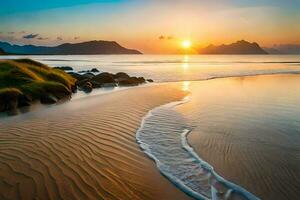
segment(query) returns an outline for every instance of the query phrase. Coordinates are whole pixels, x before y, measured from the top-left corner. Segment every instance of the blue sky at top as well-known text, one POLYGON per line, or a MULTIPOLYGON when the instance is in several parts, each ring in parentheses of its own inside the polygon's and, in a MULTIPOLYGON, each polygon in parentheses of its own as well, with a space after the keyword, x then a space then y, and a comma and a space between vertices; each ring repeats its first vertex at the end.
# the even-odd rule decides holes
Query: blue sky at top
POLYGON ((298 25, 300 20, 300 0, 50 0, 0 0, 0 40, 21 44, 32 44, 53 45, 65 42, 71 42, 91 40, 95 39, 114 40, 131 47, 140 48, 147 52, 168 51, 167 49, 172 47, 172 41, 160 41, 156 39, 161 35, 168 35, 178 39, 189 38, 199 45, 206 45, 210 43, 226 43, 241 39, 245 39, 258 42, 268 46, 279 43, 300 43, 300 29, 298 25), (25 37, 31 34, 36 37, 25 37))

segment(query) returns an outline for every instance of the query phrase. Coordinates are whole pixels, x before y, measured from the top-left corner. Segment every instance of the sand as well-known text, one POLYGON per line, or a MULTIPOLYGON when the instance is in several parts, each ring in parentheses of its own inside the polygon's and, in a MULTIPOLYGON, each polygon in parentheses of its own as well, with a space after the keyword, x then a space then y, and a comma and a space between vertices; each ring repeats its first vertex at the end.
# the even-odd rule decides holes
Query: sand
POLYGON ((159 173, 153 161, 148 158, 140 149, 135 140, 135 133, 144 115, 156 106, 180 99, 184 96, 183 92, 169 85, 162 85, 131 89, 108 94, 79 99, 63 104, 12 117, 0 119, 0 199, 165 199, 190 199, 159 173))

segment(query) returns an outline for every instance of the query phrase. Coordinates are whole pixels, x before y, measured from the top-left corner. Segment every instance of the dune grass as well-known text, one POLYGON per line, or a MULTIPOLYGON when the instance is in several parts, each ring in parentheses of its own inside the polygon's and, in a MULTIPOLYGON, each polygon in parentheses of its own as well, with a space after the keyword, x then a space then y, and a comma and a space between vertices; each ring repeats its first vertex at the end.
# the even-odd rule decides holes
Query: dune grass
POLYGON ((57 97, 58 99, 69 94, 71 94, 71 90, 74 85, 76 80, 68 74, 61 70, 52 68, 48 66, 38 62, 28 59, 18 59, 14 60, 0 60, 0 93, 6 93, 11 90, 14 91, 18 91, 28 96, 32 99, 36 99, 40 98, 44 94, 51 94, 57 97))

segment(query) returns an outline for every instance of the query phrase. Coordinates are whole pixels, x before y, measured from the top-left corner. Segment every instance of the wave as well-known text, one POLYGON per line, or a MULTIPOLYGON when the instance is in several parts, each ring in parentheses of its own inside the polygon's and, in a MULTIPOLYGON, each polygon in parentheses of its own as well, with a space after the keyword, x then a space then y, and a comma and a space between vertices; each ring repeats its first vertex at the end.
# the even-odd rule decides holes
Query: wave
POLYGON ((130 64, 180 64, 184 63, 195 64, 300 64, 300 61, 192 61, 174 60, 164 60, 162 61, 124 61, 112 62, 114 63, 118 63, 123 64, 121 63, 130 64))
POLYGON ((222 199, 229 199, 237 197, 240 199, 255 200, 260 199, 240 186, 229 181, 218 175, 214 168, 198 156, 193 149, 188 143, 187 137, 189 133, 191 133, 193 128, 186 123, 184 118, 177 112, 173 108, 181 104, 187 103, 188 99, 186 98, 181 101, 174 102, 160 106, 150 111, 143 119, 141 125, 136 134, 136 139, 142 150, 151 158, 155 161, 157 167, 163 175, 167 177, 170 181, 183 191, 189 195, 196 199, 211 199, 215 200, 222 199))
POLYGON ((58 61, 73 62, 95 62, 87 59, 82 60, 68 59, 38 59, 41 61, 58 61))

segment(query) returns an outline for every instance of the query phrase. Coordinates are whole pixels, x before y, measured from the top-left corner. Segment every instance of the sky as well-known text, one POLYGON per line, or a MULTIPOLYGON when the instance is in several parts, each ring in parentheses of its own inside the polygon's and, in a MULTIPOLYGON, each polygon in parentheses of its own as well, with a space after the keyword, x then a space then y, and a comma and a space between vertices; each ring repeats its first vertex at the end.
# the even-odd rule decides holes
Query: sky
POLYGON ((276 44, 300 44, 300 0, 51 0, 0 0, 0 41, 5 41, 16 44, 28 44, 52 46, 67 42, 72 43, 93 40, 103 40, 116 41, 126 47, 140 50, 144 53, 175 53, 179 50, 181 41, 190 40, 194 47, 202 47, 212 44, 225 44, 244 39, 251 42, 257 42, 262 46, 270 47, 276 44))

